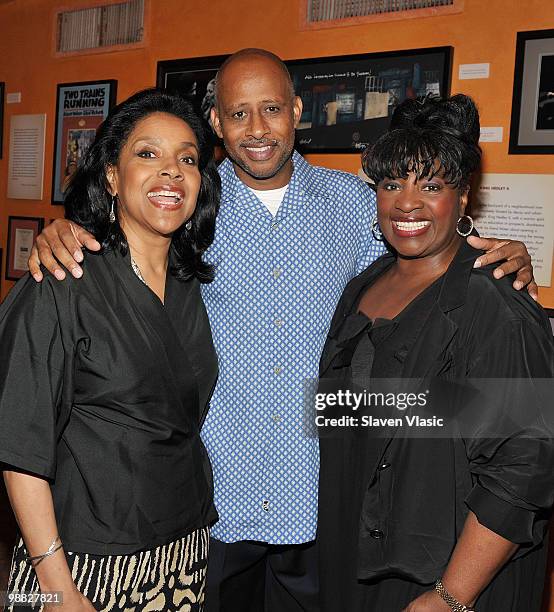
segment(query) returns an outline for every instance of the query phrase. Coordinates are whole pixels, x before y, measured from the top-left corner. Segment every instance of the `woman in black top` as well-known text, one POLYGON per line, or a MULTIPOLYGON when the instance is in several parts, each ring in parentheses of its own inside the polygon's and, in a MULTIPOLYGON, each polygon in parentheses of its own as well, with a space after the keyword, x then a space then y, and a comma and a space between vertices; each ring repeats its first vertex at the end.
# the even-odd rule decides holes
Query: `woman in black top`
POLYGON ((10 499, 23 536, 14 553, 9 592, 63 592, 63 604, 54 610, 200 610, 202 605, 208 542, 208 526, 218 518, 212 500, 211 467, 199 434, 216 378, 217 363, 198 283, 211 281, 213 271, 200 258, 213 239, 220 185, 208 137, 188 102, 154 89, 136 94, 115 108, 102 126, 66 192, 66 215, 102 238, 104 250, 87 258, 84 279, 62 283, 48 277, 38 285, 29 276, 20 280, 0 309, 0 458, 10 499))
POLYGON ((423 392, 431 410, 366 408, 357 412, 358 425, 332 431, 322 428, 319 531, 322 610, 337 612, 435 612, 475 608, 480 612, 539 611, 543 587, 546 555, 545 532, 554 489, 552 418, 546 409, 551 405, 554 345, 546 314, 526 295, 513 290, 509 277, 495 281, 489 268, 473 269, 478 254, 459 234, 468 234, 473 224, 465 215, 470 177, 480 163, 478 112, 468 97, 459 95, 445 101, 429 98, 404 102, 395 112, 390 129, 364 157, 364 170, 376 183, 379 228, 392 251, 350 282, 339 303, 322 356, 320 391, 329 380, 371 390, 379 379, 426 379, 425 387, 409 387, 423 392), (431 424, 417 433, 413 417, 438 417, 455 424, 453 409, 457 408, 457 425, 445 434, 431 424), (501 381, 482 381, 477 402, 467 392, 469 379, 505 379, 501 381), (361 417, 399 417, 378 430, 361 417))

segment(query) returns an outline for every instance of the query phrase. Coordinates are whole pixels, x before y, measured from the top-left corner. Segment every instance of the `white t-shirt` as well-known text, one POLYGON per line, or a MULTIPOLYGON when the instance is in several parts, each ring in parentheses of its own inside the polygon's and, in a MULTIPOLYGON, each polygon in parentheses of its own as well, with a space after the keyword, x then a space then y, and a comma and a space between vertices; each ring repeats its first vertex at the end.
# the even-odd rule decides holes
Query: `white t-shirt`
POLYGON ((288 187, 288 185, 281 188, 269 190, 258 190, 250 189, 266 207, 273 216, 275 216, 283 200, 286 191, 288 187))

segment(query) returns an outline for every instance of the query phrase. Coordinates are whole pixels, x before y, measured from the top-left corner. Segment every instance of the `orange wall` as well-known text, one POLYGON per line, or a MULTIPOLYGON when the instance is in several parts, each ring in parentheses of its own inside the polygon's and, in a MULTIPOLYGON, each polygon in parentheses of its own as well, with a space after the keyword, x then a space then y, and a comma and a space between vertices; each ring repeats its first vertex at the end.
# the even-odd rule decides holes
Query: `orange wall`
MULTIPOLYGON (((554 4, 543 0, 465 0, 464 11, 458 14, 304 31, 300 29, 299 0, 286 0, 262 4, 257 0, 214 0, 190 2, 179 0, 149 0, 150 18, 147 24, 147 45, 141 49, 58 58, 53 53, 54 10, 64 6, 63 0, 3 0, 0 4, 0 81, 5 81, 7 92, 22 92, 22 103, 5 105, 4 135, 4 157, 0 162, 0 239, 6 260, 7 220, 9 215, 41 216, 49 219, 63 215, 62 207, 50 205, 56 88, 56 83, 112 78, 118 79, 118 100, 123 99, 137 89, 154 84, 157 60, 229 53, 244 46, 259 46, 272 50, 285 59, 450 45, 455 48, 452 92, 462 91, 473 96, 480 106, 483 126, 504 126, 504 143, 484 145, 484 170, 494 172, 550 173, 554 171, 554 156, 507 156, 507 139, 509 131, 516 31, 553 27, 554 21, 554 4), (6 200, 6 191, 9 118, 11 114, 47 113, 47 123, 44 196, 43 201, 6 200), (459 63, 491 62, 491 79, 458 82, 457 75, 459 63)), ((356 172, 359 166, 358 155, 312 155, 309 161, 356 172)), ((554 308, 554 281, 552 287, 541 289, 540 297, 544 305, 554 308)), ((65 2, 73 8, 90 4, 87 0, 65 2)), ((2 297, 13 284, 1 278, 2 297)))

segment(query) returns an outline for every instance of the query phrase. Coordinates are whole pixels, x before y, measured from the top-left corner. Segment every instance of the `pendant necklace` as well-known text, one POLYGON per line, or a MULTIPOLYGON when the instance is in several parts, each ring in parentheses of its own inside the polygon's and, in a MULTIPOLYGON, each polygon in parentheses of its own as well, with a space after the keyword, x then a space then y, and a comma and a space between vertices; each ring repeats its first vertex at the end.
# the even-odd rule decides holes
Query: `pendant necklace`
POLYGON ((131 257, 131 266, 134 272, 139 279, 147 286, 149 286, 148 285, 143 276, 138 265, 132 256, 131 257))

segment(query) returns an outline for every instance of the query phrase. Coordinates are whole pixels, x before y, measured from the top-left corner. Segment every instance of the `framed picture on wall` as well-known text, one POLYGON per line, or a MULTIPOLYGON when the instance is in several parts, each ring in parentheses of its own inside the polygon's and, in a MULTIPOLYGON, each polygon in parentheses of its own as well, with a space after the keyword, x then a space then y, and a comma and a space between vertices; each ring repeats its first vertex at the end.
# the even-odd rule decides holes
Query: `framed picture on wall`
MULTIPOLYGON (((196 58, 159 61, 157 65, 157 86, 179 94, 190 102, 198 115, 202 117, 209 124, 210 112, 215 102, 215 78, 219 68, 228 55, 220 55, 196 58)), ((216 159, 224 158, 224 151, 222 143, 212 130, 214 144, 216 148, 216 159)))
POLYGON ((297 133, 297 146, 303 152, 332 153, 346 153, 359 152, 376 141, 386 130, 396 106, 408 98, 430 94, 445 96, 449 95, 452 60, 452 47, 437 47, 424 49, 286 61, 297 93, 303 101, 303 110, 297 133))
POLYGON ((0 159, 2 159, 3 143, 3 126, 4 114, 5 92, 5 82, 0 82, 0 159))
POLYGON ((515 67, 509 149, 509 154, 554 154, 554 29, 523 32, 517 34, 515 67))
POLYGON ((34 240, 41 231, 44 224, 44 219, 33 217, 22 217, 10 216, 8 220, 8 229, 7 252, 5 278, 9 280, 17 280, 23 276, 28 270, 27 262, 34 240))
POLYGON ((62 204, 64 191, 81 158, 94 139, 98 127, 106 117, 110 109, 115 103, 116 99, 117 81, 113 80, 58 84, 57 89, 55 141, 52 193, 52 204, 62 204))
MULTIPOLYGON (((452 60, 452 46, 403 51, 293 60, 285 61, 290 72, 296 93, 303 101, 303 111, 297 134, 297 145, 302 152, 335 153, 359 152, 372 143, 387 129, 391 114, 399 103, 409 97, 430 94, 445 96, 449 94, 452 60)), ((181 94, 192 102, 196 110, 207 120, 214 101, 214 83, 218 68, 228 55, 190 59, 158 61, 157 85, 181 94)))
POLYGON ((210 111, 214 104, 215 98, 215 78, 219 68, 228 55, 219 55, 196 58, 159 61, 157 65, 157 86, 179 94, 191 102, 196 111, 208 122, 210 111))

